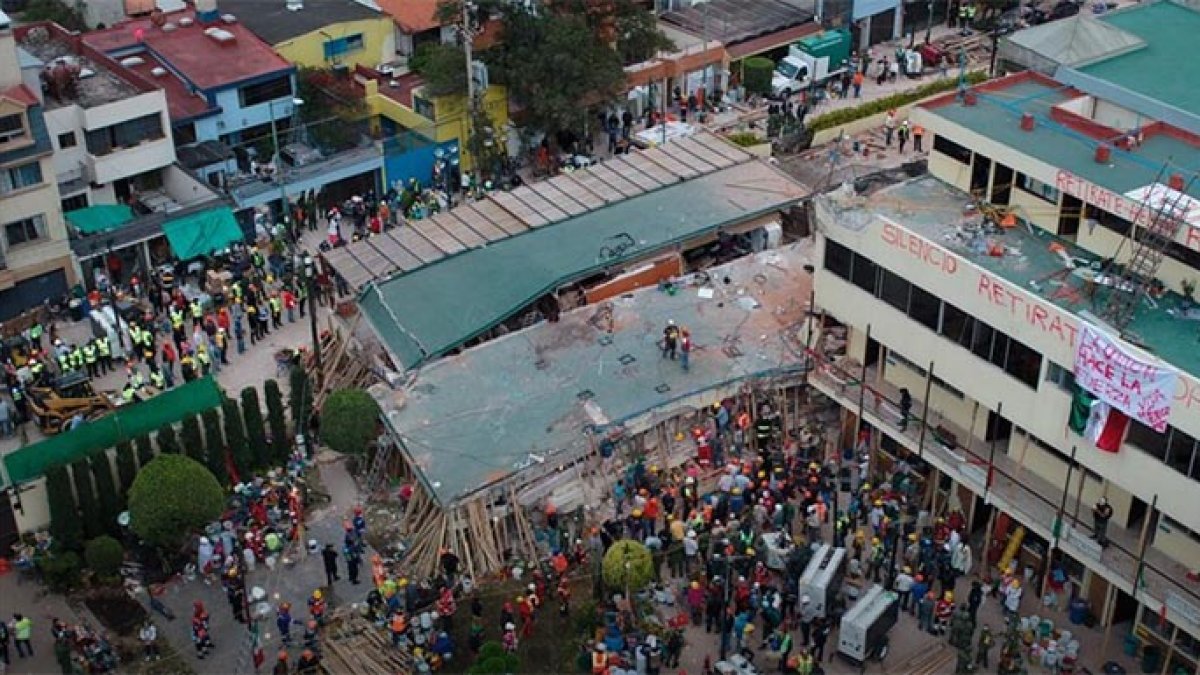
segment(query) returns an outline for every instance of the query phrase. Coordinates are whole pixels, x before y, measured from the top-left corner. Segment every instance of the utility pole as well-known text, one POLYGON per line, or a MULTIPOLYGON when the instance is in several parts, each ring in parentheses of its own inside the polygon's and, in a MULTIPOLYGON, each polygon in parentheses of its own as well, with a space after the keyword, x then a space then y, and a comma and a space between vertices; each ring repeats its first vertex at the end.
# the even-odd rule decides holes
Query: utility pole
POLYGON ((471 21, 471 13, 472 3, 467 0, 462 0, 462 24, 460 38, 463 44, 467 81, 466 105, 464 110, 465 122, 464 128, 466 135, 465 140, 472 156, 471 181, 474 186, 480 185, 479 177, 480 149, 475 141, 474 121, 478 103, 478 93, 475 89, 473 61, 473 40, 475 34, 471 21))

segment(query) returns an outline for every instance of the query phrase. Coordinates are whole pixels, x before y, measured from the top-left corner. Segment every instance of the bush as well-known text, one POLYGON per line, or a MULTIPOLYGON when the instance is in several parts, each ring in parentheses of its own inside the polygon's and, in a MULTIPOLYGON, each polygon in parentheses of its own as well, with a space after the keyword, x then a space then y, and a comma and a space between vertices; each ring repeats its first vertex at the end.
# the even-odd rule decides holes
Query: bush
POLYGON ((761 144, 766 141, 753 132, 738 132, 726 136, 727 140, 741 147, 749 147, 761 144))
POLYGON ((62 550, 78 550, 83 544, 83 527, 79 515, 71 483, 70 473, 67 467, 59 465, 46 470, 46 486, 50 517, 50 531, 54 544, 62 550))
POLYGON ((215 408, 202 412, 201 417, 204 429, 205 445, 205 463, 209 470, 221 485, 227 485, 229 481, 227 465, 225 443, 221 429, 221 421, 219 413, 215 408))
POLYGON ((181 432, 179 439, 183 454, 201 463, 205 463, 205 451, 199 419, 194 414, 182 419, 181 432))
POLYGON ((224 424, 225 440, 235 468, 240 478, 247 478, 251 475, 253 468, 253 462, 247 442, 245 429, 237 402, 226 398, 222 403, 222 415, 224 424))
POLYGON ((494 641, 488 641, 483 644, 478 657, 475 662, 466 672, 470 675, 504 675, 520 672, 520 660, 517 655, 506 652, 501 644, 494 641))
POLYGON ((271 439, 271 447, 272 463, 276 465, 282 465, 286 464, 290 451, 291 443, 287 428, 282 396, 278 383, 273 379, 268 379, 264 384, 264 394, 268 417, 268 423, 271 439))
POLYGON ((81 581, 82 560, 78 554, 72 551, 62 551, 49 556, 41 557, 38 562, 44 581, 50 590, 54 592, 66 592, 78 587, 81 581))
POLYGON ((345 454, 365 454, 368 444, 376 438, 376 423, 381 410, 373 398, 366 391, 355 389, 343 389, 334 392, 328 397, 321 411, 320 422, 322 441, 335 451, 345 454))
POLYGON ((254 468, 263 468, 272 466, 271 453, 267 442, 265 422, 257 390, 251 386, 243 389, 241 393, 241 406, 247 439, 254 468))
POLYGON ((124 551, 119 541, 108 535, 93 539, 87 543, 84 554, 87 565, 101 580, 108 582, 119 579, 120 568, 124 560, 124 551))
POLYGON ((632 592, 639 591, 653 579, 653 557, 648 548, 639 542, 626 539, 614 543, 605 554, 602 563, 603 579, 610 588, 624 592, 627 587, 632 592))
POLYGON ((94 538, 106 533, 102 515, 92 479, 91 471, 88 461, 81 459, 71 464, 70 466, 80 519, 83 525, 83 532, 86 539, 94 538))
POLYGON ((752 57, 745 60, 743 66, 743 84, 748 94, 771 95, 771 84, 772 74, 775 68, 775 63, 766 57, 752 57))
POLYGON ((129 505, 132 530, 146 541, 168 550, 176 550, 189 536, 192 530, 211 522, 220 516, 225 506, 224 492, 211 473, 202 465, 183 455, 161 455, 141 470, 130 492, 129 505))
POLYGON ((92 456, 89 461, 90 470, 95 486, 100 518, 104 533, 111 534, 120 534, 120 529, 117 519, 122 509, 121 502, 121 496, 118 492, 113 475, 112 466, 107 451, 92 456))
MULTIPOLYGON (((867 102, 854 107, 840 109, 811 118, 805 126, 813 133, 843 125, 916 102, 934 95, 954 90, 958 85, 958 78, 946 78, 927 83, 909 91, 901 92, 867 102)), ((983 71, 974 71, 966 75, 968 85, 973 85, 987 80, 987 74, 983 71)))

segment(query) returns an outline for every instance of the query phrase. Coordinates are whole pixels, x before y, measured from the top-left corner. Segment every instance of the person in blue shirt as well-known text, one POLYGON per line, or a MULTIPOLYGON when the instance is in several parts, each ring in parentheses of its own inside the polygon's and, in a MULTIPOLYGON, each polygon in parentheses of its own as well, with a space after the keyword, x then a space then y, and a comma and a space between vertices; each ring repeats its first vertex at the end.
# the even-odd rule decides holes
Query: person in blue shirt
POLYGON ((918 608, 918 604, 927 594, 929 590, 929 585, 925 580, 924 575, 918 574, 914 577, 914 582, 911 588, 911 597, 913 601, 909 607, 910 614, 915 614, 918 608))

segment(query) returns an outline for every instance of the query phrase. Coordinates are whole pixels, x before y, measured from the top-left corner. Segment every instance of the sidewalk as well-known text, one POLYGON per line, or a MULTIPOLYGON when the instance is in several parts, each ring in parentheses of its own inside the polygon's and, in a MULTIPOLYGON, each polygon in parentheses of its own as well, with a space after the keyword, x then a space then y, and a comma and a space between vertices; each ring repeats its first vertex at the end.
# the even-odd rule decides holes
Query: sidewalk
MULTIPOLYGON (((48 593, 43 586, 28 578, 23 579, 15 569, 0 577, 0 619, 10 623, 14 612, 22 613, 33 621, 32 644, 34 656, 22 659, 17 658, 15 647, 9 642, 9 654, 11 662, 6 672, 13 675, 57 673, 61 672, 54 655, 54 641, 51 635, 50 627, 54 618, 60 618, 70 623, 78 623, 81 619, 68 604, 64 596, 48 593)), ((90 616, 85 621, 97 626, 90 616)))

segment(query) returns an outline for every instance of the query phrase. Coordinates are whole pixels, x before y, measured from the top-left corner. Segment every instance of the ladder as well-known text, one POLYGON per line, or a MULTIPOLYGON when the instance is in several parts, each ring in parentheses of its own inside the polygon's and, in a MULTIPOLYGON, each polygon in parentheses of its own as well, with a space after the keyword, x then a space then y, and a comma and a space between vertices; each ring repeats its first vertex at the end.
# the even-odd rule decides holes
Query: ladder
POLYGON ((369 470, 364 480, 363 487, 368 494, 372 494, 381 487, 381 483, 386 483, 388 468, 395 445, 393 441, 382 437, 377 444, 377 448, 369 470))
MULTIPOLYGON (((1101 314, 1102 318, 1124 335, 1125 328, 1132 318, 1138 302, 1146 294, 1153 284, 1167 248, 1175 239, 1185 222, 1178 208, 1195 179, 1194 175, 1185 187, 1174 195, 1169 204, 1165 203, 1168 198, 1164 198, 1159 206, 1154 205, 1154 188, 1148 191, 1137 214, 1150 213, 1150 220, 1139 231, 1136 221, 1130 228, 1135 247, 1133 254, 1114 285, 1101 314)), ((1162 185, 1157 180, 1153 185, 1162 185)))

